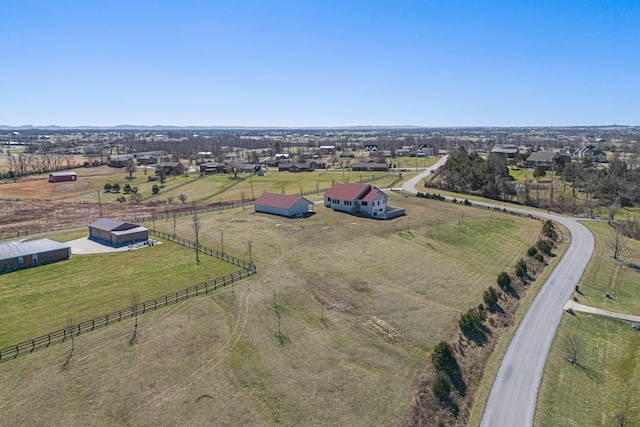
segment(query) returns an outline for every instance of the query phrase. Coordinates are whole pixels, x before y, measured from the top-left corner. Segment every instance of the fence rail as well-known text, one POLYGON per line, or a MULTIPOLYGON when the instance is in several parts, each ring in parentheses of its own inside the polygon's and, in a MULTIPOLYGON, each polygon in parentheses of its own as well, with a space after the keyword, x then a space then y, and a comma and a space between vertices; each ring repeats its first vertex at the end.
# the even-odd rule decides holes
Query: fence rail
POLYGON ((151 311, 191 298, 201 295, 205 295, 218 289, 230 285, 239 280, 257 274, 255 266, 251 264, 248 268, 217 278, 159 297, 116 311, 94 318, 42 336, 0 349, 0 362, 2 362, 46 348, 53 344, 61 343, 72 337, 98 329, 136 316, 151 311))
MULTIPOLYGON (((255 270, 255 266, 252 262, 248 262, 202 245, 198 245, 198 250, 203 253, 222 260, 232 263, 245 269, 251 269, 255 270)), ((163 238, 185 246, 191 248, 195 249, 195 242, 167 233, 166 233, 152 229, 148 232, 155 236, 163 238)))

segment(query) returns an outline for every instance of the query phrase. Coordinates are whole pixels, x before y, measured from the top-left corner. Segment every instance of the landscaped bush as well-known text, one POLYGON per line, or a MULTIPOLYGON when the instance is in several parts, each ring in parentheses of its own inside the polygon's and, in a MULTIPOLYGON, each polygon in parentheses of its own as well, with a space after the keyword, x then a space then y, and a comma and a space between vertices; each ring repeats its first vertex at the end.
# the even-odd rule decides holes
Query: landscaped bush
POLYGON ((507 272, 502 272, 498 275, 497 279, 497 283, 501 289, 505 291, 509 289, 511 285, 511 279, 507 272))
POLYGON ((447 402, 450 398, 450 394, 452 386, 450 381, 446 374, 442 372, 438 372, 435 377, 432 384, 432 390, 437 399, 443 402, 447 402))
POLYGON ((501 295, 499 291, 498 291, 493 287, 488 287, 483 293, 483 302, 490 308, 495 307, 497 304, 501 295))
POLYGON ((475 309, 470 309, 466 312, 462 314, 459 320, 459 325, 463 333, 470 334, 478 331, 482 323, 482 315, 479 310, 474 308, 475 309))
POLYGON ((434 348, 431 354, 431 358, 433 365, 436 370, 446 372, 450 372, 454 371, 458 369, 458 365, 452 348, 449 343, 445 341, 440 341, 434 348))
POLYGON ((104 192, 110 192, 112 187, 110 183, 106 183, 104 186, 104 192))
POLYGON ((557 231, 555 225, 551 220, 548 220, 544 223, 543 228, 543 232, 546 237, 554 241, 556 240, 558 236, 557 231))
POLYGON ((551 251, 553 247, 553 243, 549 240, 546 240, 542 239, 537 242, 537 247, 540 251, 541 252, 546 255, 551 255, 551 251))
POLYGON ((537 253, 538 252, 536 248, 532 246, 527 251, 527 255, 531 257, 534 257, 537 253))
POLYGON ((515 273, 517 277, 522 278, 527 274, 527 266, 524 260, 520 259, 517 263, 515 269, 515 273))
POLYGON ((535 260, 541 263, 544 263, 544 256, 540 253, 536 253, 533 257, 535 260))

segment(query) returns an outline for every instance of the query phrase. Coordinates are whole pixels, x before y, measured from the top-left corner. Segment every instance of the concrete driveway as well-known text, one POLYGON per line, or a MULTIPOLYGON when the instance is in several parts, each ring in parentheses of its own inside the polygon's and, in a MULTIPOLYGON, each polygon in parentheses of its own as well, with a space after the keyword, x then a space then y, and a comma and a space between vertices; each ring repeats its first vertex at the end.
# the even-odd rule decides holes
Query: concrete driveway
MULTIPOLYGON (((131 247, 125 246, 116 248, 98 243, 89 239, 88 237, 78 239, 66 242, 64 243, 71 247, 71 253, 75 255, 105 253, 125 251, 143 248, 149 246, 141 245, 136 245, 131 247)), ((159 242, 153 242, 156 244, 159 242)))

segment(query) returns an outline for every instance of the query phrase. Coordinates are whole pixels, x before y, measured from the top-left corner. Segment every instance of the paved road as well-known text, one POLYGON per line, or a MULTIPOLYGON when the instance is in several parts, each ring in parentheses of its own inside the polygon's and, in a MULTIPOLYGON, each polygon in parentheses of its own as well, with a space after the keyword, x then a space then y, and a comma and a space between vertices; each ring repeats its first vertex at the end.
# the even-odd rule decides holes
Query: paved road
POLYGON ((434 171, 440 167, 445 163, 449 156, 443 156, 440 160, 430 167, 425 169, 425 171, 415 176, 407 181, 402 185, 402 189, 406 191, 414 194, 420 191, 415 188, 421 184, 422 180, 431 174, 431 171, 434 171))
MULTIPOLYGON (((527 312, 513 338, 498 372, 485 409, 481 427, 528 427, 533 425, 538 390, 551 344, 562 316, 564 304, 571 296, 575 286, 579 281, 594 251, 594 240, 590 231, 575 219, 558 216, 525 209, 506 207, 507 210, 552 220, 563 225, 570 231, 572 240, 565 255, 542 288, 527 312)), ((417 181, 402 187, 407 191, 416 193, 415 185, 422 179, 417 177, 417 181)), ((474 204, 489 207, 498 206, 489 203, 473 202, 474 204)))

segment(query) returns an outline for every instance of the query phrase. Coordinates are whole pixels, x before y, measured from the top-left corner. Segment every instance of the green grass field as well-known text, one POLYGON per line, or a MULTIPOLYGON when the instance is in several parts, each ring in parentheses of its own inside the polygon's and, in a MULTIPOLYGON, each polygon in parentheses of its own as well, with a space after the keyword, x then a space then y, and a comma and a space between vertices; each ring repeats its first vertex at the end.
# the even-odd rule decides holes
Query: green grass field
MULTIPOLYGON (((42 419, 57 425, 86 425, 86 407, 91 407, 91 425, 119 424, 126 425, 396 425, 407 416, 419 378, 429 364, 428 353, 436 342, 454 336, 460 312, 481 302, 483 289, 494 284, 497 273, 512 266, 537 238, 540 222, 480 209, 389 194, 389 203, 406 208, 408 216, 386 222, 350 216, 316 205, 316 214, 307 219, 290 219, 253 212, 250 208, 202 214, 201 243, 219 249, 223 232, 225 252, 247 259, 251 255, 259 274, 207 297, 195 298, 140 317, 139 344, 127 346, 133 322, 125 322, 76 338, 75 362, 67 372, 59 371, 69 349, 63 344, 0 365, 4 386, 0 391, 0 416, 17 424, 33 424, 42 419), (275 336, 280 328, 285 345, 275 336), (59 389, 54 399, 47 393, 59 389)), ((186 280, 185 274, 174 267, 173 253, 139 261, 159 269, 155 281, 186 280)), ((176 226, 179 235, 192 236, 191 217, 180 217, 176 226)), ((118 307, 127 305, 129 293, 116 292, 118 307)), ((156 222, 156 227, 172 233, 172 220, 156 222)), ((104 271, 94 267, 95 280, 114 271, 114 267, 104 271)), ((163 244, 155 248, 173 250, 173 245, 163 244)), ((193 257, 192 251, 187 251, 185 263, 193 257)))
MULTIPOLYGON (((564 315, 556 336, 546 365, 539 396, 539 404, 536 415, 536 426, 601 426, 616 425, 615 415, 623 411, 627 417, 627 425, 640 425, 640 412, 635 397, 639 392, 638 379, 640 371, 636 362, 640 356, 640 339, 636 331, 623 322, 577 312, 575 315, 564 315), (579 361, 581 366, 573 366, 567 363, 568 353, 565 339, 570 336, 578 336, 582 344, 579 361)), ((596 250, 580 282, 580 294, 575 294, 579 303, 621 313, 640 315, 640 291, 637 285, 640 278, 640 272, 618 263, 609 256, 613 251, 612 243, 613 229, 607 222, 584 222, 596 238, 596 250), (613 293, 613 299, 605 298, 605 292, 613 293)), ((625 238, 625 247, 621 256, 631 262, 639 263, 640 242, 625 238)))
POLYGON ((141 302, 149 299, 192 286, 198 283, 236 271, 239 267, 202 254, 200 266, 196 266, 194 251, 174 243, 164 242, 163 244, 138 250, 105 254, 73 255, 70 260, 15 272, 3 275, 0 290, 0 348, 66 327, 66 315, 72 316, 76 323, 128 306, 133 293, 139 294, 141 302), (169 259, 170 263, 161 261, 169 259))
POLYGON ((637 363, 640 358, 640 334, 624 322, 577 312, 574 316, 565 313, 550 352, 540 390, 534 425, 539 427, 548 426, 617 426, 616 415, 623 412, 626 416, 626 426, 640 426, 640 410, 637 397, 640 392, 640 368, 637 363), (566 343, 567 337, 578 337, 579 346, 578 358, 579 366, 570 365, 567 361, 571 356, 566 343))

